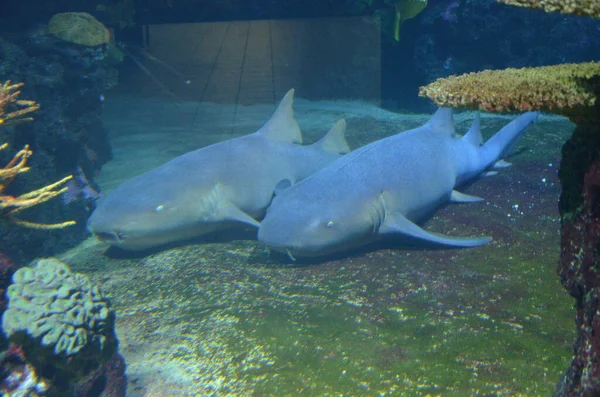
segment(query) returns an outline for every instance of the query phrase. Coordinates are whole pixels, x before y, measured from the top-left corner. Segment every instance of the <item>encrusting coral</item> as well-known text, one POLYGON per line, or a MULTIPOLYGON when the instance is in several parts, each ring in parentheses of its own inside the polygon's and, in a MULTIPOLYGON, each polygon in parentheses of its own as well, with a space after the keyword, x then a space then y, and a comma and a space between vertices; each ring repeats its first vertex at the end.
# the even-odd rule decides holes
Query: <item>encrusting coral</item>
POLYGON ((600 2, 597 0, 497 0, 501 3, 528 8, 540 8, 547 12, 557 12, 582 16, 587 16, 600 18, 600 2))
POLYGON ((68 12, 54 15, 50 20, 48 24, 48 32, 65 41, 89 47, 93 47, 109 43, 110 39, 110 31, 100 22, 90 14, 83 12, 68 12))
POLYGON ((420 95, 430 97, 437 105, 458 108, 477 109, 491 112, 511 112, 541 110, 566 116, 576 123, 584 119, 598 117, 598 112, 592 111, 597 101, 596 93, 600 87, 600 63, 596 62, 575 64, 564 64, 530 68, 495 70, 488 70, 440 79, 420 89, 420 95))
MULTIPOLYGON (((20 211, 45 202, 65 192, 68 187, 61 187, 73 176, 68 176, 55 183, 16 197, 4 193, 6 188, 18 174, 31 170, 27 165, 28 158, 33 154, 27 145, 16 154, 9 163, 0 168, 0 216, 13 223, 26 227, 40 229, 53 229, 62 228, 75 224, 74 220, 53 224, 44 224, 21 220, 15 217, 20 211)), ((13 84, 8 81, 0 86, 0 126, 12 125, 33 120, 28 114, 40 108, 35 101, 18 99, 23 83, 13 84)), ((5 143, 0 145, 0 151, 6 149, 9 144, 5 143)))

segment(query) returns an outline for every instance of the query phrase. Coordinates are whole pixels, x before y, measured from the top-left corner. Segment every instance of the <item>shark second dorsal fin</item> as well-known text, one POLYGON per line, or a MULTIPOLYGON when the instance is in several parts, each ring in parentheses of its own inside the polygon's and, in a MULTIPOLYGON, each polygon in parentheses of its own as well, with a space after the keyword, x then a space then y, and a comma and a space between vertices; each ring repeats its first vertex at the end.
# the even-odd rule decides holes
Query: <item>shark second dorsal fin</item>
POLYGON ((294 143, 301 144, 303 140, 299 125, 295 120, 293 106, 295 89, 291 89, 286 94, 269 120, 257 133, 262 135, 267 138, 286 143, 294 143))
POLYGON ((345 119, 341 119, 335 123, 325 136, 315 143, 314 142, 314 146, 324 151, 335 154, 348 154, 351 150, 346 140, 345 135, 346 127, 346 123, 345 119))
POLYGON ((483 140, 480 129, 480 115, 478 111, 468 132, 462 139, 468 142, 475 147, 479 147, 483 145, 483 140))
POLYGON ((455 137, 455 131, 453 117, 451 108, 440 107, 433 116, 428 122, 427 124, 431 129, 437 133, 445 135, 455 137))

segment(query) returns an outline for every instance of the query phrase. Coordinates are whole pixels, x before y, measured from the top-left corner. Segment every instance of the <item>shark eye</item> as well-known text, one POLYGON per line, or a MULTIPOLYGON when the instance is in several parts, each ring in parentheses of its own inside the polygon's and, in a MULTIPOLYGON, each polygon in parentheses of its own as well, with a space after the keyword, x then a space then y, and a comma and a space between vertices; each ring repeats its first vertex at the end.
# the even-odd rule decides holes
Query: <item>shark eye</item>
POLYGON ((327 228, 332 228, 334 226, 334 222, 333 221, 329 221, 327 224, 327 228))
POLYGON ((164 208, 164 206, 162 205, 160 205, 156 207, 155 210, 157 212, 161 212, 164 208))

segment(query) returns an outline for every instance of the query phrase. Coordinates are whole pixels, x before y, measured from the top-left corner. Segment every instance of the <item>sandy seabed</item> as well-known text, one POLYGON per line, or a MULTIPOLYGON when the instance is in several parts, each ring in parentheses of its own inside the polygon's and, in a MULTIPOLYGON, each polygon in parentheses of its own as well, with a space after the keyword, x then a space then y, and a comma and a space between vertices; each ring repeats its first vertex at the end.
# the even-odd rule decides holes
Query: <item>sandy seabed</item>
MULTIPOLYGON (((281 257, 270 255, 250 231, 222 234, 197 242, 140 255, 124 255, 108 249, 91 238, 59 258, 100 285, 110 297, 117 314, 117 332, 127 365, 129 396, 535 396, 550 395, 569 361, 574 331, 572 301, 560 285, 555 270, 559 255, 558 172, 561 145, 571 134, 573 126, 563 118, 542 116, 516 149, 517 154, 510 158, 513 166, 468 187, 464 192, 485 198, 486 202, 443 207, 426 225, 426 229, 459 236, 490 235, 494 242, 472 250, 407 251, 386 243, 347 255, 317 261, 292 263, 281 257)), ((186 152, 259 129, 273 111, 272 104, 241 107, 214 104, 182 103, 124 95, 106 96, 104 122, 110 133, 114 157, 104 168, 98 180, 106 193, 122 182, 186 152)), ((312 102, 296 100, 296 116, 308 143, 316 141, 341 117, 347 118, 347 137, 352 148, 423 124, 431 116, 394 114, 364 102, 312 102)), ((483 115, 482 126, 486 139, 509 121, 510 117, 483 115)), ((466 112, 455 116, 458 133, 467 131, 474 113, 466 112)))

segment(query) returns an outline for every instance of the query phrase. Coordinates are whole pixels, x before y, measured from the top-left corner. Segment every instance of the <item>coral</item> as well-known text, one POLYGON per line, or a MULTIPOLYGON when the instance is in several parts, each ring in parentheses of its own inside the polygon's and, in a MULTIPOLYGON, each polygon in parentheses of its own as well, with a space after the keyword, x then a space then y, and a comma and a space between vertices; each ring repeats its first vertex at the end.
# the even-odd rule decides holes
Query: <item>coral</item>
POLYGON ((25 267, 18 270, 13 276, 13 283, 8 289, 9 306, 3 316, 2 326, 9 339, 14 339, 16 334, 23 333, 39 342, 42 346, 52 348, 55 355, 73 356, 90 346, 99 351, 105 350, 106 329, 110 328, 113 314, 108 302, 97 287, 93 286, 87 277, 72 273, 66 265, 55 259, 41 259, 34 268, 25 267))
MULTIPOLYGON (((47 201, 65 192, 67 187, 59 188, 73 177, 67 176, 59 181, 17 197, 4 194, 6 188, 18 174, 31 170, 26 164, 32 153, 27 144, 23 149, 16 154, 9 163, 0 169, 0 211, 4 212, 2 217, 16 224, 27 227, 41 229, 52 229, 63 228, 76 223, 71 221, 55 224, 41 224, 18 219, 14 216, 23 210, 47 201)), ((19 100, 20 91, 17 90, 24 84, 12 84, 8 80, 0 88, 0 126, 15 124, 26 121, 31 121, 32 117, 22 117, 40 108, 34 101, 26 100, 19 100), (14 111, 10 108, 19 108, 14 111)), ((9 146, 5 143, 0 145, 0 151, 9 146)))
POLYGON ((23 83, 13 84, 12 85, 10 79, 0 86, 0 125, 10 125, 32 120, 32 117, 22 117, 25 115, 39 109, 39 105, 35 101, 27 100, 19 100, 18 98, 21 93, 20 88, 24 85, 23 83))
POLYGON ((110 32, 105 26, 90 14, 81 12, 70 12, 68 13, 60 13, 53 16, 50 20, 48 26, 48 31, 52 34, 64 41, 85 46, 92 47, 104 44, 109 43, 110 39, 110 32))
POLYGON ((2 318, 2 327, 10 342, 22 348, 28 360, 41 376, 52 381, 53 387, 76 383, 106 363, 116 353, 118 344, 114 330, 114 313, 109 303, 97 286, 92 285, 89 279, 81 274, 71 272, 67 265, 55 259, 40 259, 34 268, 24 267, 15 272, 13 276, 13 284, 9 286, 6 294, 9 300, 9 305, 2 318))
POLYGON ((542 110, 564 115, 576 122, 586 118, 596 118, 598 113, 593 111, 596 104, 596 94, 600 85, 600 63, 590 62, 578 64, 565 64, 533 68, 490 70, 439 79, 425 87, 421 87, 419 95, 430 97, 437 105, 457 108, 478 109, 493 112, 506 112, 542 110))
POLYGON ((572 14, 582 16, 600 17, 600 3, 596 0, 497 0, 501 3, 528 8, 540 8, 547 12, 558 12, 566 14, 572 14))

